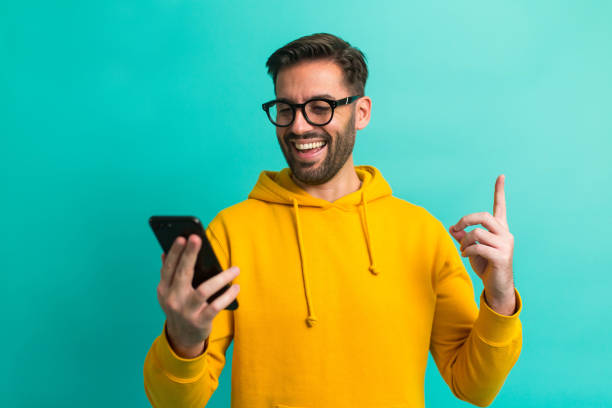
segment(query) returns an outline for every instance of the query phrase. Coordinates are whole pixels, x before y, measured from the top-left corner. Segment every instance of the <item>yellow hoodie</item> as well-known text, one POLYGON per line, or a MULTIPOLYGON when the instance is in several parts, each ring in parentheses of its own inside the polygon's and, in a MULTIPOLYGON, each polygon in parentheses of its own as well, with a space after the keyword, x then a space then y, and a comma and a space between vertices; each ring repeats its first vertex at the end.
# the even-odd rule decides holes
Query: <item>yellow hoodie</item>
POLYGON ((242 271, 233 283, 240 283, 239 307, 236 311, 223 310, 215 317, 205 353, 193 359, 181 359, 170 348, 164 331, 153 343, 146 358, 144 368, 145 391, 154 407, 203 407, 217 387, 228 346, 233 341, 231 408, 363 407, 374 408, 424 407, 424 377, 429 350, 446 382, 457 397, 483 407, 492 402, 519 355, 523 339, 519 316, 522 304, 517 290, 517 313, 508 317, 494 312, 480 295, 480 310, 475 303, 472 283, 449 233, 441 223, 421 207, 392 196, 390 187, 376 167, 357 165, 356 169, 362 188, 331 203, 311 196, 292 181, 289 169, 262 172, 248 199, 221 211, 205 230, 224 270, 234 264, 242 271))

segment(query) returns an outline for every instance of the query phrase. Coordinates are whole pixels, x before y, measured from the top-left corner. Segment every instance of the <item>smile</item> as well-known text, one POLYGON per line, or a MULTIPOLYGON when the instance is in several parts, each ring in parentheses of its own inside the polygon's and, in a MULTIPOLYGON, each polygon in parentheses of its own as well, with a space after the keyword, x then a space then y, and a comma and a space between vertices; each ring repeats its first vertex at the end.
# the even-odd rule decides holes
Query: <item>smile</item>
POLYGON ((294 142, 292 142, 296 148, 297 150, 304 151, 312 149, 315 149, 323 146, 327 143, 323 141, 319 141, 321 142, 308 143, 302 144, 294 142))
POLYGON ((311 159, 317 156, 323 152, 327 146, 327 142, 323 141, 319 141, 310 143, 297 143, 293 141, 289 143, 292 145, 292 149, 298 158, 311 159))

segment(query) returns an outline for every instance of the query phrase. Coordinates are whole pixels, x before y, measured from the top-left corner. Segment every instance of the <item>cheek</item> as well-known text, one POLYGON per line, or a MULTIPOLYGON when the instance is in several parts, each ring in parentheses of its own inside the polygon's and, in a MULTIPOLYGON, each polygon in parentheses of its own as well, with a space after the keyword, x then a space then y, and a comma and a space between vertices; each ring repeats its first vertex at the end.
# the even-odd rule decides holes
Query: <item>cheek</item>
POLYGON ((277 128, 276 132, 277 142, 282 146, 284 146, 284 130, 280 128, 277 128))
POLYGON ((343 134, 345 128, 342 126, 345 124, 338 122, 334 121, 334 123, 332 123, 326 126, 324 130, 327 134, 328 136, 334 140, 337 140, 339 136, 343 134))

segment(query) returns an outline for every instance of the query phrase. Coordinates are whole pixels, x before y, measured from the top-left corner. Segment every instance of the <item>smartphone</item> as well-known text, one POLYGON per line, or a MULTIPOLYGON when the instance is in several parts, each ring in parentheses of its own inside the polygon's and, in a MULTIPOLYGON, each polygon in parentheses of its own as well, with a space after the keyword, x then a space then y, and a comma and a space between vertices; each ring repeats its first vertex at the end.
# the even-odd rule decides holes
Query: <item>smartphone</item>
MULTIPOLYGON (((198 218, 194 216, 151 216, 149 220, 149 224, 153 231, 165 254, 167 255, 177 237, 181 236, 187 239, 190 234, 197 234, 201 238, 202 244, 196 261, 192 283, 192 287, 196 288, 203 282, 211 278, 222 271, 221 267, 211 246, 207 238, 202 224, 198 218)), ((207 299, 209 304, 226 291, 230 287, 229 283, 207 299)), ((230 310, 234 310, 238 308, 237 298, 224 309, 230 310)))

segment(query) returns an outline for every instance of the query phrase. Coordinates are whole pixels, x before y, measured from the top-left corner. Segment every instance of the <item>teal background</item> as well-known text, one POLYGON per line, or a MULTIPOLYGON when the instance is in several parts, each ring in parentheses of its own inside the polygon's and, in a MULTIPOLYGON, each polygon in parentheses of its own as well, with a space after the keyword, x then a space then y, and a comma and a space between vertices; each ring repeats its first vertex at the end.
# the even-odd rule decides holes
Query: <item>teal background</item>
MULTIPOLYGON (((163 315, 156 298, 161 251, 146 222, 151 214, 195 214, 207 223, 223 208, 245 199, 262 169, 278 170, 286 164, 260 104, 273 97, 273 87, 263 64, 275 49, 302 35, 323 32, 335 33, 366 52, 371 75, 365 90, 374 102, 370 125, 356 136, 355 163, 378 166, 398 197, 425 207, 448 227, 465 214, 492 210, 495 178, 505 173, 509 227, 515 238, 514 268, 516 285, 523 298, 523 352, 492 407, 603 407, 612 405, 612 363, 610 297, 612 264, 610 253, 612 153, 612 3, 607 1, 496 1, 374 2, 370 1, 298 2, 167 1, 46 2, 32 1, 5 3, 0 14, 0 159, 2 229, 0 250, 2 295, 0 407, 75 406, 149 406, 142 386, 142 365, 149 346, 162 329, 163 315)), ((426 376, 426 401, 428 407, 462 407, 470 405, 455 399, 430 358, 426 376)), ((228 364, 208 407, 229 407, 231 370, 228 364)), ((466 261, 478 298, 483 286, 466 261)))

